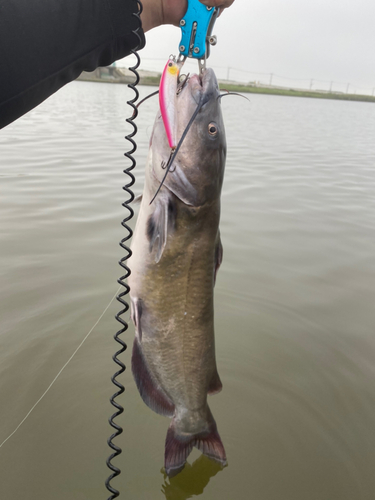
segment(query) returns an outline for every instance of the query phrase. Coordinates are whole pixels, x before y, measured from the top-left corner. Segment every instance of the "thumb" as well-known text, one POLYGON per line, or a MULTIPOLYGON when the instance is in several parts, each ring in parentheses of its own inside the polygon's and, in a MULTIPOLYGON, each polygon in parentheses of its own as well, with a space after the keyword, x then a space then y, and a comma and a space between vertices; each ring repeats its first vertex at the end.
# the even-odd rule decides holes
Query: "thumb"
POLYGON ((225 8, 230 6, 235 1, 233 0, 200 0, 201 3, 207 6, 212 7, 218 7, 225 8))

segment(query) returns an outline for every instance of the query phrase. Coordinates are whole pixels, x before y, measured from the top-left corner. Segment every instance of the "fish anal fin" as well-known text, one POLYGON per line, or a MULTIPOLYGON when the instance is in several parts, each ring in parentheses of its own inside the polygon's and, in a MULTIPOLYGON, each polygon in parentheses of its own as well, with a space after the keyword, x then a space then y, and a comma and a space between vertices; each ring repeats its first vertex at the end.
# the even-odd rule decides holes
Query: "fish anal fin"
POLYGON ((208 390, 208 394, 211 395, 213 395, 219 393, 222 389, 222 383, 220 379, 219 375, 216 369, 210 383, 208 390))
POLYGON ((133 376, 135 380, 138 390, 143 400, 148 407, 157 413, 164 416, 172 417, 174 413, 175 408, 173 404, 164 392, 150 372, 142 352, 142 348, 137 338, 134 339, 131 364, 133 376))

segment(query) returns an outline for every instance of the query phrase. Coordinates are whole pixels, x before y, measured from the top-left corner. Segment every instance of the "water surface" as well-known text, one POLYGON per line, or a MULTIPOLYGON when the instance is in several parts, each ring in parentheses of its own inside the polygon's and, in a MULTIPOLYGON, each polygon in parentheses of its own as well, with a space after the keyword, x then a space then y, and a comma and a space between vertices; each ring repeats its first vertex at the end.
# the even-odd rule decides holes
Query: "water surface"
MULTIPOLYGON (((126 409, 119 420, 125 431, 118 441, 124 452, 115 462, 123 471, 114 484, 125 498, 136 500, 180 500, 199 496, 204 500, 302 500, 374 500, 375 439, 375 107, 370 104, 272 96, 250 95, 250 103, 235 97, 222 99, 229 147, 222 200, 221 231, 225 257, 218 276, 215 295, 216 348, 219 372, 225 388, 209 401, 227 452, 228 466, 223 470, 194 450, 184 471, 170 481, 162 473, 165 434, 170 421, 148 410, 139 397, 129 369, 121 379, 127 388, 120 401, 126 409)), ((0 321, 0 443, 11 433, 44 391, 110 302, 118 287, 121 229, 123 193, 126 141, 129 90, 124 86, 78 82, 70 84, 31 113, 0 132, 0 321)), ((106 440, 111 433, 107 420, 112 411, 108 401, 113 391, 110 379, 115 367, 111 359, 115 346, 112 337, 118 327, 113 315, 120 309, 115 301, 49 392, 13 437, 0 448, 0 497, 9 500, 107 499, 104 481, 109 474, 104 463, 109 453, 106 440)), ((158 100, 144 102, 139 115, 136 193, 141 192, 148 144, 158 100)), ((124 337, 130 346, 134 332, 131 327, 124 337)), ((129 366, 130 350, 122 357, 129 366)), ((141 88, 142 96, 153 89, 141 88)))

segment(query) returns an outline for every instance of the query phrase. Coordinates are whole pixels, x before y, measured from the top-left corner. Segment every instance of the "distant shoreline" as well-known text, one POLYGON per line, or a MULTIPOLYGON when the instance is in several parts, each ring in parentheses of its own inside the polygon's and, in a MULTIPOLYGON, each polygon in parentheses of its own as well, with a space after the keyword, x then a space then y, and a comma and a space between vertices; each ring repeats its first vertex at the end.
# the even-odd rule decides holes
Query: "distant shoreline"
MULTIPOLYGON (((237 92, 285 96, 313 98, 337 100, 368 102, 375 103, 375 96, 356 94, 349 94, 338 92, 331 92, 295 89, 290 88, 268 87, 261 86, 237 84, 232 82, 219 81, 220 89, 237 92)), ((82 81, 118 84, 128 84, 134 82, 134 76, 128 71, 124 73, 115 67, 99 68, 92 73, 84 72, 76 79, 82 81)), ((159 86, 160 78, 159 74, 156 76, 152 75, 148 76, 146 71, 141 75, 139 84, 149 86, 159 86)))
POLYGON ((263 94, 280 95, 284 96, 301 97, 325 99, 370 102, 375 103, 375 97, 366 95, 356 94, 348 94, 342 93, 301 90, 258 87, 228 84, 228 85, 220 84, 220 88, 231 91, 263 94))

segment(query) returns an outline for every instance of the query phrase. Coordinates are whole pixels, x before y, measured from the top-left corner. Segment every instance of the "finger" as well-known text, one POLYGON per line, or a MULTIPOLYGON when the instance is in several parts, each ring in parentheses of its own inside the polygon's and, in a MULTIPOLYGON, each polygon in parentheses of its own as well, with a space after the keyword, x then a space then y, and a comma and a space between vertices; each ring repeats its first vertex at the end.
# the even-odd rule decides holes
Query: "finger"
POLYGON ((207 6, 212 7, 219 7, 224 8, 228 7, 233 4, 234 0, 200 0, 200 2, 207 6))
POLYGON ((186 13, 187 7, 187 0, 163 0, 161 3, 162 7, 163 17, 163 24, 172 24, 176 26, 179 26, 180 21, 186 13))

